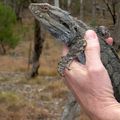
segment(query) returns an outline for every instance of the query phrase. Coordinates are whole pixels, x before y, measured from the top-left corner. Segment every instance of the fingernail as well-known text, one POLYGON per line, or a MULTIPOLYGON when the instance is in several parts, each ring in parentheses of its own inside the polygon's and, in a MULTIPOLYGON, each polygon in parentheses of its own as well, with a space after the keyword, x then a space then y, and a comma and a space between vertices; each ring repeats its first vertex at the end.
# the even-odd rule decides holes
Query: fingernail
POLYGON ((86 31, 85 35, 85 39, 88 39, 86 40, 91 39, 96 39, 97 37, 96 33, 92 30, 87 30, 89 31, 86 31))

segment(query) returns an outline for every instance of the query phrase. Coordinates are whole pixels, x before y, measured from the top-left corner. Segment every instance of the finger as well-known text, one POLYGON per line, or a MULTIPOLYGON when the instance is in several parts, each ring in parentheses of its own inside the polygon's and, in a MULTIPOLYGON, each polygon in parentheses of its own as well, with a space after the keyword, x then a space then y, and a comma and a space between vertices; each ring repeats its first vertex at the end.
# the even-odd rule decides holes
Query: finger
POLYGON ((69 50, 67 46, 65 44, 63 47, 62 56, 65 56, 68 52, 69 50))
POLYGON ((106 41, 109 45, 113 45, 113 38, 112 37, 108 37, 110 38, 106 39, 106 41))
POLYGON ((75 60, 73 60, 69 67, 70 69, 71 70, 65 69, 65 75, 70 76, 74 76, 76 74, 84 74, 85 73, 85 69, 86 69, 84 65, 83 64, 79 64, 81 63, 75 60))
POLYGON ((85 39, 87 43, 87 45, 85 51, 86 61, 86 65, 89 66, 93 67, 93 66, 97 67, 99 64, 100 62, 101 64, 100 55, 100 47, 98 38, 96 34, 93 30, 88 30, 85 34, 85 39))

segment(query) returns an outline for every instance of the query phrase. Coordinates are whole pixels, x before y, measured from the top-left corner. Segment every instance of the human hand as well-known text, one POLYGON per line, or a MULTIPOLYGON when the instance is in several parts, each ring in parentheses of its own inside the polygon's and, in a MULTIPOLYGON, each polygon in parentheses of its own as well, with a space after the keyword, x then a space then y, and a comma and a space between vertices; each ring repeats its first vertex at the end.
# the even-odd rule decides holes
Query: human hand
MULTIPOLYGON (((86 64, 84 65, 83 65, 76 61, 75 60, 71 63, 70 68, 72 70, 65 70, 65 81, 69 88, 71 89, 75 96, 77 100, 81 105, 87 113, 91 118, 93 120, 120 120, 120 107, 118 103, 115 99, 113 94, 113 90, 109 76, 107 71, 103 65, 100 58, 100 48, 98 38, 95 32, 91 30, 88 30, 85 35, 85 40, 87 41, 87 45, 85 51, 86 60, 86 64), (117 112, 117 117, 116 115, 117 112)), ((110 44, 113 42, 112 38, 105 40, 110 44)), ((68 50, 66 47, 64 50, 64 53, 65 55, 68 50)))

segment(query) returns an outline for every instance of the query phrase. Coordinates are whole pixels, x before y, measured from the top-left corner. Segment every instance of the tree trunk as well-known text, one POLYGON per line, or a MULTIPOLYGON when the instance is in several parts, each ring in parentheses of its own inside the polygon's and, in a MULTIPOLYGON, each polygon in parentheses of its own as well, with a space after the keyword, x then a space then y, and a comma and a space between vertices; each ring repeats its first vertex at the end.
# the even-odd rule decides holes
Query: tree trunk
POLYGON ((3 42, 1 40, 0 42, 0 47, 1 45, 0 53, 1 55, 5 55, 6 54, 6 50, 3 42))
POLYGON ((36 77, 38 75, 38 71, 40 64, 39 63, 39 59, 42 52, 43 45, 45 33, 42 29, 41 31, 41 26, 39 22, 39 20, 38 22, 35 18, 35 25, 34 40, 34 48, 32 62, 32 66, 29 76, 29 78, 36 77))
POLYGON ((70 11, 71 1, 72 0, 68 0, 67 3, 67 10, 70 11))
POLYGON ((92 16, 94 23, 96 20, 96 7, 95 9, 96 5, 96 0, 92 0, 92 16))
POLYGON ((116 23, 116 18, 117 20, 116 15, 116 6, 118 2, 114 0, 114 1, 103 0, 108 9, 109 12, 112 18, 114 26, 116 23), (110 3, 111 1, 111 5, 110 3))
POLYGON ((115 26, 113 34, 114 44, 116 50, 119 50, 120 48, 120 9, 118 15, 117 20, 117 24, 116 22, 115 26))
POLYGON ((8 0, 4 0, 4 4, 7 5, 8 5, 8 0))
POLYGON ((83 8, 84 8, 83 4, 83 0, 80 0, 80 19, 83 20, 83 8))
POLYGON ((5 2, 6 4, 11 6, 13 9, 16 15, 16 17, 17 21, 18 21, 22 22, 22 18, 21 13, 23 6, 24 3, 20 2, 19 4, 18 1, 14 0, 4 0, 4 4, 5 2))
POLYGON ((59 0, 54 0, 54 5, 57 7, 59 7, 59 0))

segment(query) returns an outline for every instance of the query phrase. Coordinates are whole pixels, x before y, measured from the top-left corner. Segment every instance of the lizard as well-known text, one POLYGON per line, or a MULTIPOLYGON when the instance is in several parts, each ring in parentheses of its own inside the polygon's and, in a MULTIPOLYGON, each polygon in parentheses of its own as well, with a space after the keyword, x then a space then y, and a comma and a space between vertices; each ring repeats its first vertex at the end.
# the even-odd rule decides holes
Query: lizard
MULTIPOLYGON (((43 25, 45 29, 46 29, 58 40, 62 42, 66 45, 68 46, 69 50, 66 56, 63 56, 58 64, 58 71, 63 77, 65 68, 69 69, 69 66, 71 62, 75 59, 78 59, 79 62, 83 64, 85 64, 85 56, 84 52, 86 44, 86 42, 83 38, 85 33, 88 29, 92 29, 92 28, 82 21, 77 19, 70 15, 70 13, 57 7, 51 5, 47 3, 31 3, 29 6, 29 8, 34 17, 43 25)), ((96 32, 99 39, 101 51, 101 59, 103 64, 107 70, 110 77, 114 92, 114 95, 117 101, 120 102, 120 60, 118 56, 113 47, 109 45, 105 42, 105 38, 109 36, 109 33, 105 31, 103 35, 103 33, 100 29, 96 29, 95 32, 96 32)), ((71 103, 75 102, 75 99, 71 101, 71 103)), ((70 119, 68 120, 73 120, 71 119, 70 119)))

